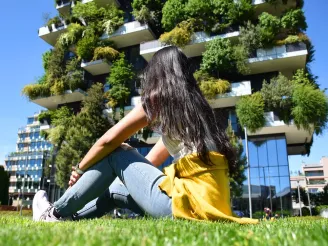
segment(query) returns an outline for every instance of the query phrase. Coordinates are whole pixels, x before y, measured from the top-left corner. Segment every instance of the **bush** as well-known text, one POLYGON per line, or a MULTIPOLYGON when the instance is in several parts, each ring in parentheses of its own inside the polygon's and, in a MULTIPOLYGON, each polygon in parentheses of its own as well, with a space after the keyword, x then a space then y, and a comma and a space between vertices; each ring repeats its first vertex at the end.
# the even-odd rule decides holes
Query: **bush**
POLYGON ((120 26, 124 24, 124 11, 121 10, 116 7, 117 6, 112 5, 110 6, 108 6, 105 12, 103 27, 104 28, 104 32, 109 35, 115 32, 120 26))
POLYGON ((65 92, 67 88, 68 90, 67 86, 62 79, 57 79, 59 80, 56 80, 53 86, 51 86, 50 90, 52 95, 63 95, 65 92))
POLYGON ((94 1, 83 4, 84 3, 78 2, 77 2, 74 8, 72 8, 72 17, 76 18, 80 18, 84 19, 87 23, 92 22, 99 21, 97 20, 103 19, 105 9, 103 8, 99 8, 94 1))
POLYGON ((280 74, 278 76, 271 79, 270 82, 264 81, 262 86, 261 93, 265 103, 266 107, 269 111, 273 111, 278 114, 279 118, 287 124, 289 124, 291 117, 292 100, 293 88, 293 84, 286 77, 280 74))
POLYGON ((302 214, 302 216, 310 216, 310 212, 309 208, 305 207, 303 207, 301 208, 302 214))
POLYGON ((42 54, 42 61, 43 67, 45 71, 48 70, 49 65, 49 61, 52 54, 52 51, 50 50, 42 54))
POLYGON ((96 49, 98 41, 98 37, 92 32, 91 32, 86 35, 80 40, 78 41, 77 45, 76 52, 79 58, 84 60, 88 61, 92 60, 94 54, 94 50, 96 49))
POLYGON ((160 41, 166 45, 175 45, 173 46, 183 47, 190 43, 192 39, 193 31, 193 20, 187 20, 189 21, 184 21, 178 24, 172 31, 162 34, 160 38, 160 41))
POLYGON ((235 72, 236 70, 236 66, 234 62, 234 49, 229 40, 227 39, 225 39, 217 38, 207 43, 205 47, 206 49, 204 53, 203 52, 202 65, 201 63, 202 70, 206 71, 210 73, 213 73, 221 71, 228 72, 235 72))
POLYGON ((265 104, 261 94, 258 91, 250 96, 247 96, 243 97, 237 102, 236 107, 236 112, 241 126, 246 126, 248 130, 252 133, 261 128, 265 125, 264 108, 265 104))
POLYGON ((259 48, 263 47, 261 33, 261 29, 259 25, 254 25, 249 21, 248 21, 245 27, 240 27, 240 34, 238 38, 239 39, 239 43, 245 47, 249 52, 251 52, 259 48))
POLYGON ((137 20, 143 23, 152 22, 158 22, 160 19, 162 9, 163 5, 163 1, 159 0, 133 0, 132 5, 133 10, 132 13, 136 20, 137 20))
POLYGON ((314 130, 316 134, 320 134, 327 125, 328 118, 328 101, 326 96, 324 92, 319 89, 316 89, 313 85, 309 84, 296 84, 293 94, 292 99, 294 106, 291 113, 294 120, 295 124, 298 128, 302 128, 309 131, 314 130))
POLYGON ((209 100, 214 98, 219 94, 223 94, 229 91, 231 87, 231 85, 228 81, 212 77, 207 73, 201 70, 198 71, 193 75, 199 84, 200 89, 205 98, 209 100))
POLYGON ((231 62, 235 62, 238 72, 242 74, 246 74, 250 72, 250 70, 248 67, 248 60, 250 53, 248 49, 245 46, 241 45, 237 45, 233 47, 233 55, 234 61, 231 62))
POLYGON ((185 5, 183 0, 169 0, 167 1, 166 1, 162 10, 163 15, 162 18, 161 22, 165 30, 169 31, 173 29, 177 24, 187 19, 187 17, 185 9, 185 5))
POLYGON ((276 45, 279 46, 289 44, 304 42, 307 43, 309 42, 309 39, 307 35, 301 33, 297 35, 290 35, 286 38, 284 40, 280 40, 276 42, 276 45))
POLYGON ((282 27, 286 29, 288 33, 295 34, 296 34, 302 31, 306 31, 307 27, 306 19, 304 13, 302 9, 293 9, 284 14, 284 15, 281 19, 281 23, 282 27))
POLYGON ((23 95, 27 96, 30 100, 34 100, 41 97, 49 97, 51 94, 48 84, 30 84, 32 85, 27 85, 23 88, 22 93, 23 95))
POLYGON ((105 59, 108 62, 115 60, 119 55, 119 52, 116 50, 110 47, 97 47, 94 52, 93 60, 105 59))
POLYGON ((66 48, 76 43, 82 36, 83 32, 85 29, 85 27, 80 25, 80 24, 73 23, 68 26, 67 31, 60 36, 57 42, 62 46, 66 48))
POLYGON ((276 36, 279 32, 281 27, 279 18, 268 13, 264 12, 259 17, 259 25, 261 29, 261 40, 264 45, 271 45, 273 42, 276 36))
POLYGON ((53 23, 56 27, 61 24, 62 24, 62 19, 58 16, 56 16, 52 18, 47 22, 46 26, 48 26, 50 28, 53 23))
POLYGON ((314 209, 316 214, 319 215, 320 215, 321 211, 324 210, 328 209, 328 205, 319 205, 321 206, 316 206, 314 209))

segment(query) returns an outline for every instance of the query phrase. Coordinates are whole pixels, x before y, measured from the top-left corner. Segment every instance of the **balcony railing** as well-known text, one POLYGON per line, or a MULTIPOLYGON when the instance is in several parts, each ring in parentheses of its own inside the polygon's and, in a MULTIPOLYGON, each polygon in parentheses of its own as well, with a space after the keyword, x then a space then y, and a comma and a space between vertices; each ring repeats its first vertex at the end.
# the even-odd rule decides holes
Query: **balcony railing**
POLYGON ((293 71, 305 67, 307 55, 308 54, 306 45, 303 43, 299 43, 295 44, 290 44, 286 45, 278 46, 268 49, 257 49, 256 52, 252 53, 251 57, 248 61, 248 66, 250 69, 252 74, 265 73, 267 72, 280 71, 282 67, 284 69, 293 71))
POLYGON ((58 38, 60 37, 60 35, 66 31, 68 26, 65 21, 60 22, 62 23, 55 25, 56 24, 49 25, 51 26, 46 26, 39 28, 38 32, 39 36, 40 37, 49 44, 53 46, 55 46, 56 43, 58 38))
POLYGON ((217 95, 216 98, 209 101, 210 105, 214 108, 219 108, 230 107, 235 106, 236 103, 239 98, 239 97, 252 94, 251 86, 251 82, 249 81, 242 81, 244 82, 231 83, 231 91, 227 93, 225 93, 221 95, 217 95))
MULTIPOLYGON (((205 50, 205 43, 210 41, 216 38, 226 38, 233 39, 238 37, 239 35, 239 31, 235 31, 233 32, 227 33, 219 35, 212 36, 204 32, 197 32, 193 34, 192 40, 187 46, 182 49, 185 54, 189 57, 193 57, 200 56, 205 50)), ((149 61, 156 51, 157 51, 165 47, 165 44, 161 43, 160 40, 153 40, 155 41, 145 42, 140 44, 140 55, 141 55, 148 61, 149 61)))

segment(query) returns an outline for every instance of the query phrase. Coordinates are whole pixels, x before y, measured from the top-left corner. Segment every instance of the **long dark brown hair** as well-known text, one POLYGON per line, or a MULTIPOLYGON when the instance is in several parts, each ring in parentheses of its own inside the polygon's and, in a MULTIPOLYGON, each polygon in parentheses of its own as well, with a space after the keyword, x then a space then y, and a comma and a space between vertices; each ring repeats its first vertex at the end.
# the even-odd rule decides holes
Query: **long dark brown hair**
POLYGON ((166 47, 155 53, 142 75, 141 84, 143 91, 141 99, 143 107, 147 115, 148 120, 154 128, 171 139, 183 142, 186 147, 191 150, 196 148, 199 158, 206 164, 211 164, 208 154, 209 150, 208 145, 216 146, 216 150, 225 156, 228 160, 229 168, 231 175, 236 169, 236 160, 235 153, 232 147, 221 123, 222 119, 216 119, 212 109, 202 94, 192 72, 188 59, 181 50, 174 46, 166 47))

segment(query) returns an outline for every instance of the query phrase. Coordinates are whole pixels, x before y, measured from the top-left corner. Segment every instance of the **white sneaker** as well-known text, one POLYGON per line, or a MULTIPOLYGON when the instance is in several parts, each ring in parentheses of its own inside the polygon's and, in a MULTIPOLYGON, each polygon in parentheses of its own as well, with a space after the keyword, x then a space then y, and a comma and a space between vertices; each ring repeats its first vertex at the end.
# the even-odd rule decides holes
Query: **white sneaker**
POLYGON ((54 209, 50 202, 49 203, 48 197, 46 192, 42 190, 39 190, 35 195, 33 201, 33 220, 36 221, 41 221, 52 222, 59 221, 59 219, 54 216, 53 213, 53 209, 54 209))

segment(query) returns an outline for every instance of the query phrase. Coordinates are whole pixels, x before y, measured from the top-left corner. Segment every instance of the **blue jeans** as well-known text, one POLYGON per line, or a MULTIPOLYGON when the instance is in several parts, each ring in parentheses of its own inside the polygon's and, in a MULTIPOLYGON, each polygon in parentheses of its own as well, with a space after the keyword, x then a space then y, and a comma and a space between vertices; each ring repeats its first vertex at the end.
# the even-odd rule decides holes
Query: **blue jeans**
POLYGON ((63 217, 69 217, 74 215, 74 219, 93 218, 101 217, 110 211, 115 208, 127 208, 138 214, 144 214, 144 212, 154 217, 165 217, 172 216, 172 209, 171 198, 159 189, 158 186, 166 176, 133 148, 126 150, 120 147, 102 160, 88 169, 74 185, 64 193, 62 197, 53 204, 57 212, 63 217))

